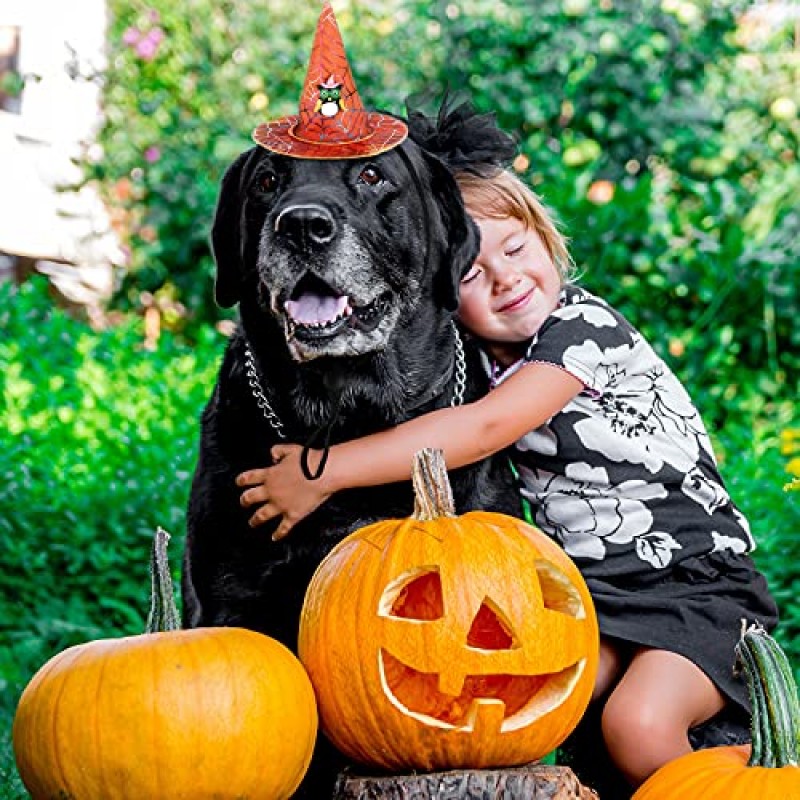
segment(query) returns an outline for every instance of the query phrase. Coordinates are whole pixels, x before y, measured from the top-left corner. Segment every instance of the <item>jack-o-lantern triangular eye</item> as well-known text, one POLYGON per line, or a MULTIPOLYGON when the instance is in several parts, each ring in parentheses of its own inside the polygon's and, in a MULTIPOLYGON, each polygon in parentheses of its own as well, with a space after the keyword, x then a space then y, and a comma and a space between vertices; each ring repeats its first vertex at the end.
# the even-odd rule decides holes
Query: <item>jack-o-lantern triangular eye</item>
POLYGON ((510 627, 503 619, 499 611, 486 599, 482 604, 472 623, 467 639, 468 646, 484 650, 504 650, 511 649, 516 646, 510 627))
POLYGON ((440 619, 444 616, 444 607, 441 580, 438 570, 418 570, 412 575, 406 574, 387 588, 381 603, 381 611, 391 616, 409 619, 430 621, 440 619))
POLYGON ((539 561, 536 565, 537 574, 542 593, 543 604, 545 608, 579 619, 586 618, 586 608, 572 580, 565 574, 551 563, 544 561, 539 561))

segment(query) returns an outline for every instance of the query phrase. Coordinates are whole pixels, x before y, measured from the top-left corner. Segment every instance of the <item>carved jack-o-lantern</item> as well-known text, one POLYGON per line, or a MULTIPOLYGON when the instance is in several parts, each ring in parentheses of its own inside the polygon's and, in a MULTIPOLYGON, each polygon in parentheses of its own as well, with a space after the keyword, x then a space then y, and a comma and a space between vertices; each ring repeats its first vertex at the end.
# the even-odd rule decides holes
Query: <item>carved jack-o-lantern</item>
POLYGON ((471 512, 456 518, 443 460, 439 451, 422 451, 415 460, 414 479, 417 506, 413 518, 379 522, 356 531, 340 543, 320 565, 308 589, 300 625, 299 654, 315 687, 323 730, 339 749, 357 761, 386 768, 439 769, 521 764, 539 758, 557 746, 574 730, 590 699, 598 662, 598 630, 592 602, 582 577, 569 557, 541 532, 518 519, 490 512, 471 512))

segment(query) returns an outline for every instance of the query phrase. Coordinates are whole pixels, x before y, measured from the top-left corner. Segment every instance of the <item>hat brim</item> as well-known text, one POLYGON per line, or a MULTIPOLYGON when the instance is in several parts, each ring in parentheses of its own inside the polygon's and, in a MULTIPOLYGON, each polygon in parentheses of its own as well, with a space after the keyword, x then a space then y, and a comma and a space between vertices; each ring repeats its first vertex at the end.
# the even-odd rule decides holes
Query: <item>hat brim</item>
POLYGON ((311 141, 303 139, 297 132, 300 119, 299 115, 293 115, 259 125, 254 131, 252 137, 257 144, 273 152, 297 158, 322 160, 339 159, 351 159, 375 156, 392 149, 402 143, 408 137, 408 129, 403 121, 387 115, 372 111, 368 116, 367 125, 369 132, 361 138, 344 141, 311 141))

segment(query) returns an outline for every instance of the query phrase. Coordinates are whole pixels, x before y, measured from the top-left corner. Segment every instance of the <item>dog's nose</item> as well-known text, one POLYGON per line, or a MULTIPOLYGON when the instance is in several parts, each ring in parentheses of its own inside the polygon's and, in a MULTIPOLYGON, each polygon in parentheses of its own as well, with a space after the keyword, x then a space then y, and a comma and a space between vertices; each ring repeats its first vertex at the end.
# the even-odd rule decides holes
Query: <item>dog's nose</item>
POLYGON ((278 236, 285 239, 298 249, 321 246, 329 243, 334 239, 336 232, 336 222, 328 209, 320 205, 308 204, 290 206, 283 210, 275 220, 275 231, 278 236))

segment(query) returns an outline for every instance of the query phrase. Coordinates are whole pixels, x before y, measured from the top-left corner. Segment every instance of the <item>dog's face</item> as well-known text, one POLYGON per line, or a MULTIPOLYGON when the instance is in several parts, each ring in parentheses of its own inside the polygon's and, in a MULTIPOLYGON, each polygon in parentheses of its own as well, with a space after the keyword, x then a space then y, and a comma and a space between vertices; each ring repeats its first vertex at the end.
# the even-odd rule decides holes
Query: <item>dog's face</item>
POLYGON ((420 292, 419 258, 416 264, 403 263, 408 250, 398 242, 420 241, 420 203, 409 202, 408 180, 397 159, 385 158, 372 161, 311 161, 271 156, 262 157, 253 178, 254 198, 265 214, 259 240, 257 271, 272 313, 280 320, 292 356, 299 362, 321 356, 360 355, 384 349, 401 313, 420 292))
POLYGON ((360 356, 385 349, 398 325, 411 319, 422 302, 453 310, 459 278, 477 254, 477 233, 466 215, 457 188, 447 169, 410 142, 372 159, 334 160, 307 160, 278 155, 259 148, 246 152, 230 167, 223 181, 211 240, 217 265, 217 299, 223 306, 238 302, 272 315, 282 329, 291 357, 300 363, 321 357, 360 356))

